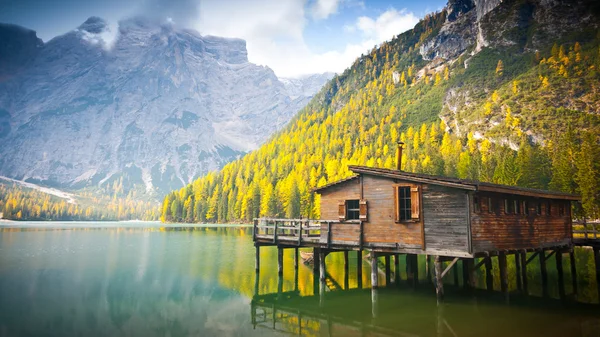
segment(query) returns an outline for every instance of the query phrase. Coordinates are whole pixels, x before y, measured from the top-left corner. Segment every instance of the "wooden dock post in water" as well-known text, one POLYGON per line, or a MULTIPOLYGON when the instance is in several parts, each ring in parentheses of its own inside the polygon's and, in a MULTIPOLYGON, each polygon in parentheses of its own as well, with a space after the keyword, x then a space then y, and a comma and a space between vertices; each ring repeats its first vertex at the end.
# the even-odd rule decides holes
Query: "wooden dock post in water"
POLYGON ((278 275, 282 275, 283 273, 283 248, 279 247, 278 248, 278 275))
POLYGON ((598 293, 599 301, 600 299, 600 247, 593 247, 593 249, 595 264, 596 278, 598 293))
POLYGON ((322 250, 320 250, 319 255, 319 278, 321 283, 325 283, 326 277, 326 268, 325 259, 326 255, 324 251, 322 250))
POLYGON ((474 288, 474 284, 472 279, 473 271, 472 273, 473 265, 473 259, 467 258, 463 258, 462 261, 463 283, 463 288, 468 289, 470 288, 474 288))
POLYGON ((485 263, 486 275, 486 287, 488 291, 493 291, 493 280, 492 265, 492 261, 490 256, 488 256, 484 258, 485 263))
POLYGON ((519 252, 515 252, 514 255, 515 263, 516 281, 517 289, 520 293, 522 290, 521 271, 521 265, 520 254, 519 252))
POLYGON ((255 247, 255 272, 257 272, 258 273, 260 269, 260 245, 257 244, 255 247))
POLYGON ((505 294, 507 294, 508 290, 508 284, 507 263, 507 258, 505 252, 500 252, 498 256, 499 267, 500 273, 500 284, 501 292, 505 294))
POLYGON ((299 250, 296 246, 296 248, 294 248, 294 269, 297 271, 299 263, 298 258, 299 260, 299 250))
POLYGON ((357 286, 360 290, 361 289, 363 284, 362 281, 362 270, 363 254, 362 250, 358 250, 357 253, 357 286))
POLYGON ((538 253, 540 264, 540 270, 542 282, 542 287, 543 297, 548 297, 548 280, 547 276, 546 259, 545 251, 543 249, 538 253))
POLYGON ((570 263, 571 276, 572 282, 573 293, 576 297, 578 294, 578 285, 576 267, 576 262, 573 248, 569 253, 570 263))
POLYGON ((377 253, 376 253, 372 251, 370 252, 371 266, 371 285, 373 289, 377 289, 378 287, 378 266, 377 253))
POLYGON ((528 265, 527 259, 527 255, 526 251, 522 251, 520 254, 520 259, 521 263, 520 263, 522 279, 522 289, 523 293, 527 295, 528 293, 528 288, 527 267, 527 263, 528 265))
POLYGON ((384 260, 385 258, 385 286, 388 286, 391 282, 391 262, 390 255, 388 254, 386 254, 384 260))
POLYGON ((565 297, 565 289, 564 280, 563 267, 563 263, 562 259, 563 257, 562 252, 559 247, 559 249, 557 249, 555 254, 556 262, 556 266, 558 275, 558 279, 559 297, 562 299, 566 298, 565 297))
POLYGON ((394 281, 397 287, 398 286, 400 285, 400 254, 395 254, 394 257, 395 266, 394 271, 394 281))
POLYGON ((431 257, 430 255, 426 255, 425 267, 426 271, 426 278, 428 283, 431 283, 432 280, 431 275, 431 257))
POLYGON ((418 282, 418 267, 417 262, 418 264, 417 255, 415 254, 406 254, 406 263, 407 283, 411 286, 415 288, 418 282))
POLYGON ((348 257, 349 252, 346 250, 343 252, 344 256, 344 288, 346 291, 349 287, 349 255, 348 257))
POLYGON ((440 302, 443 300, 444 294, 443 280, 442 271, 442 262, 440 256, 435 256, 434 261, 435 278, 435 282, 436 294, 438 302, 440 302))

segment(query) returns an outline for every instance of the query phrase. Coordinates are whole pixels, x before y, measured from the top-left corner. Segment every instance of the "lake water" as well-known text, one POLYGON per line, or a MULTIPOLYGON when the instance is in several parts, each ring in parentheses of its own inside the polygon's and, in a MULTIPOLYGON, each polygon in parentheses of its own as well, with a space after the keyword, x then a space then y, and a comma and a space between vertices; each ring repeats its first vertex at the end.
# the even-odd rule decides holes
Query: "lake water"
MULTIPOLYGON (((529 265, 528 277, 531 296, 518 296, 510 259, 509 268, 511 296, 508 300, 499 294, 483 291, 467 292, 453 285, 453 277, 448 277, 446 302, 437 306, 433 287, 425 281, 424 260, 420 260, 420 285, 415 289, 401 282, 378 291, 376 304, 372 303, 368 263, 363 264, 363 289, 357 289, 355 252, 350 253, 350 271, 346 281, 342 253, 332 253, 327 258, 328 285, 332 290, 315 295, 311 267, 301 264, 295 274, 292 249, 287 249, 284 256, 284 272, 281 281, 277 275, 277 249, 261 248, 261 269, 259 283, 255 285, 254 252, 250 227, 165 226, 154 223, 1 223, 0 228, 0 336, 272 336, 295 334, 320 336, 600 336, 600 316, 592 255, 588 250, 577 250, 579 294, 576 299, 571 292, 568 258, 564 259, 567 300, 558 301, 557 274, 549 261, 549 298, 541 299, 538 269, 529 265)), ((485 282, 482 274, 477 283, 484 288, 485 282)), ((406 276, 403 263, 400 268, 402 280, 406 276)))

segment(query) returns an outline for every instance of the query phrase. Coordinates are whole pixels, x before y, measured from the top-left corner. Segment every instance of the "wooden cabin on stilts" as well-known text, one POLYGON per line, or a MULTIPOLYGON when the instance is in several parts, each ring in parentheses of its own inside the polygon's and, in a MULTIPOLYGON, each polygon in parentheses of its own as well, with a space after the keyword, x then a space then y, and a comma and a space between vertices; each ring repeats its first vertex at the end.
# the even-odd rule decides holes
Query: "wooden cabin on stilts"
MULTIPOLYGON (((543 284, 547 290, 546 264, 553 254, 562 279, 562 256, 568 252, 572 258, 574 242, 571 208, 571 202, 582 200, 578 195, 406 172, 401 171, 402 143, 398 144, 396 170, 361 166, 349 166, 354 176, 315 189, 321 197, 321 220, 291 219, 254 219, 254 240, 257 251, 263 246, 277 246, 281 253, 284 248, 310 247, 314 249, 313 257, 315 280, 324 281, 326 271, 325 258, 329 252, 354 251, 358 254, 358 271, 362 272, 363 249, 370 251, 372 289, 376 289, 379 283, 378 257, 385 256, 386 284, 390 283, 390 257, 394 256, 394 263, 399 267, 399 256, 405 256, 409 284, 417 284, 418 278, 417 255, 424 255, 427 262, 427 278, 431 278, 430 269, 432 263, 434 287, 439 300, 444 296, 444 278, 452 272, 456 284, 460 278, 457 267, 461 263, 463 284, 467 287, 474 287, 474 272, 481 268, 486 268, 487 289, 493 290, 492 274, 492 258, 497 258, 500 274, 500 291, 508 293, 507 258, 515 258, 518 289, 527 294, 527 266, 539 256, 543 284)), ((394 281, 399 279, 397 266, 394 281)), ((564 288, 561 284, 560 294, 564 296, 564 288)), ((283 268, 280 257, 279 272, 283 268)), ((260 264, 257 252, 257 269, 260 264)), ((575 273, 573 263, 570 272, 575 273)))

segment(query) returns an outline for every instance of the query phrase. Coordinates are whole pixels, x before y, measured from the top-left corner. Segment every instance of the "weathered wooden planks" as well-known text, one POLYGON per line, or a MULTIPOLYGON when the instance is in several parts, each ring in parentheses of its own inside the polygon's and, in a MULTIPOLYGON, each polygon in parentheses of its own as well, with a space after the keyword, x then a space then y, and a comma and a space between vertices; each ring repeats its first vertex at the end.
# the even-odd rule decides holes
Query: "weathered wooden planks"
POLYGON ((572 242, 572 230, 570 214, 567 210, 569 205, 566 201, 538 199, 498 194, 485 193, 476 195, 479 202, 479 212, 475 211, 476 207, 472 207, 471 218, 472 242, 474 252, 514 249, 526 249, 567 245, 572 242), (506 208, 504 200, 516 200, 521 203, 521 214, 506 214, 506 208), (542 205, 541 210, 543 214, 538 214, 538 202, 542 205), (547 204, 551 205, 550 212, 547 212, 547 204), (560 204, 564 210, 564 215, 560 211, 560 204), (493 208, 490 213, 490 203, 493 208), (492 203, 488 202, 491 197, 492 203), (528 207, 524 209, 525 203, 528 207))
POLYGON ((440 186, 427 185, 423 190, 423 213, 425 237, 425 244, 427 251, 434 251, 442 249, 468 252, 468 237, 467 224, 468 220, 467 203, 467 199, 464 191, 440 186))

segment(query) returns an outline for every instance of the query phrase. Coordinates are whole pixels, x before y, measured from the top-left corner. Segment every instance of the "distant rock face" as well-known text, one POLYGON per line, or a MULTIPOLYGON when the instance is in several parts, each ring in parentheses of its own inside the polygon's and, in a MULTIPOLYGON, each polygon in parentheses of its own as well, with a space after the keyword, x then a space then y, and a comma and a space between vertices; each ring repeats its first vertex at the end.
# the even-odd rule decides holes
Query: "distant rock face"
POLYGON ((30 30, 14 25, 0 23, 0 81, 6 80, 10 77, 15 75, 23 69, 30 62, 36 57, 43 45, 42 40, 37 37, 35 31, 30 30))
POLYGON ((495 47, 516 45, 522 48, 535 49, 542 42, 547 40, 550 35, 555 38, 578 27, 589 25, 595 26, 594 17, 591 12, 600 13, 600 2, 567 0, 537 0, 525 1, 516 5, 502 6, 503 0, 450 0, 445 8, 446 14, 446 21, 439 33, 421 45, 419 52, 425 60, 432 60, 436 58, 447 60, 455 59, 472 46, 472 53, 476 53, 493 43, 495 47), (526 31, 533 21, 538 27, 535 35, 528 39, 526 31), (512 38, 507 38, 507 31, 515 31, 512 38))
POLYGON ((290 93, 290 87, 276 77, 272 70, 248 62, 245 40, 199 35, 196 31, 183 30, 142 18, 132 18, 119 23, 117 40, 110 44, 104 38, 110 31, 105 21, 92 16, 75 30, 44 43, 32 31, 16 26, 0 25, 0 66, 0 82, 0 173, 13 178, 40 181, 62 186, 80 187, 106 183, 124 174, 148 191, 157 194, 177 188, 255 148, 286 123, 324 84, 325 80, 308 81, 305 87, 290 93))

